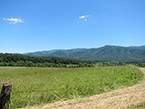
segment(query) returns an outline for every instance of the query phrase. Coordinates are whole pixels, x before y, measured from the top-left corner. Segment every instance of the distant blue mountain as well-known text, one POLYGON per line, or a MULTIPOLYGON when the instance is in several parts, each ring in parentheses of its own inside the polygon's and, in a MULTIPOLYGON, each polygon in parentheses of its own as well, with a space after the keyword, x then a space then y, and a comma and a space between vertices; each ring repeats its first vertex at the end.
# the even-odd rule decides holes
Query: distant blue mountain
POLYGON ((107 46, 105 46, 98 48, 92 48, 88 49, 84 48, 78 49, 60 50, 41 51, 37 52, 26 53, 25 55, 38 56, 53 56, 62 57, 78 59, 90 60, 103 61, 113 61, 128 62, 141 61, 145 61, 145 46, 133 46, 129 47, 115 46, 105 45, 107 46))

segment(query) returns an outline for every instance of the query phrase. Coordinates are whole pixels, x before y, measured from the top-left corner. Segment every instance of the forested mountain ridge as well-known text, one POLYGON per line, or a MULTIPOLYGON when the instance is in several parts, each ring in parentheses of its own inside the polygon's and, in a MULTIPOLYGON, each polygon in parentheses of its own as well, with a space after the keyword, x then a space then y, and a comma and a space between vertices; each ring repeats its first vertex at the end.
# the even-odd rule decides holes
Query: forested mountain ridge
POLYGON ((145 61, 145 46, 133 46, 129 47, 115 46, 114 46, 107 45, 99 48, 95 48, 85 49, 86 48, 81 49, 77 49, 61 50, 55 50, 38 52, 26 53, 27 55, 38 56, 53 56, 69 58, 80 59, 90 60, 103 61, 110 61, 127 62, 134 62, 138 61, 140 62, 145 61))

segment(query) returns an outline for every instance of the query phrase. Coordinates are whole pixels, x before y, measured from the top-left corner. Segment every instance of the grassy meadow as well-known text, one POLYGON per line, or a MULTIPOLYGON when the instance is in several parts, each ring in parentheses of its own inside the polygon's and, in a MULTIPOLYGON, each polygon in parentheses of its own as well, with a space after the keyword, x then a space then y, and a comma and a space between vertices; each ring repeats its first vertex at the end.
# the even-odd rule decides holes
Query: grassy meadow
POLYGON ((0 91, 3 83, 9 83, 13 85, 11 97, 11 100, 10 109, 20 108, 23 107, 37 105, 54 102, 60 100, 64 100, 76 98, 81 97, 91 96, 92 95, 104 93, 114 90, 126 87, 131 86, 139 82, 143 77, 143 73, 139 70, 136 68, 132 66, 114 66, 109 67, 103 67, 81 68, 37 68, 30 67, 32 68, 26 67, 0 67, 0 91))
POLYGON ((145 109, 145 102, 144 102, 140 104, 139 104, 136 106, 132 106, 127 109, 145 109))

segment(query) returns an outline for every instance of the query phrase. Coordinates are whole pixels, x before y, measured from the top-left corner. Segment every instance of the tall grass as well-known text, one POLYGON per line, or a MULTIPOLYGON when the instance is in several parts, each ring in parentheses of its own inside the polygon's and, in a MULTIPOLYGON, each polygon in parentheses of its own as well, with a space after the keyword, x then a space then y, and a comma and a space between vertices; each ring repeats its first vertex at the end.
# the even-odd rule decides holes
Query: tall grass
POLYGON ((129 66, 120 66, 116 67, 107 67, 85 68, 27 68, 17 67, 19 68, 11 67, 0 67, 0 90, 3 83, 9 83, 13 85, 10 108, 12 109, 15 108, 20 108, 22 107, 36 105, 48 103, 60 100, 61 99, 65 100, 79 97, 83 97, 104 93, 109 91, 134 85, 135 84, 140 80, 143 78, 143 73, 139 70, 136 68, 129 66))
POLYGON ((135 106, 131 106, 127 108, 129 109, 145 109, 145 102, 142 103, 135 106))

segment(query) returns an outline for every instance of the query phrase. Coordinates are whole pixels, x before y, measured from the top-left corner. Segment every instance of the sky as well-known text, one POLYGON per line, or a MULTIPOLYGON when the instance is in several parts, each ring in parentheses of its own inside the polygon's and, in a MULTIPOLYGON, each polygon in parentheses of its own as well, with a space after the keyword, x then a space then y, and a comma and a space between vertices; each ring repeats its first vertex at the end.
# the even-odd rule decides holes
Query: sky
POLYGON ((58 49, 86 48, 95 48, 100 47, 106 45, 129 46, 138 46, 145 45, 145 0, 0 0, 0 52, 5 53, 24 53, 28 52, 58 49))

